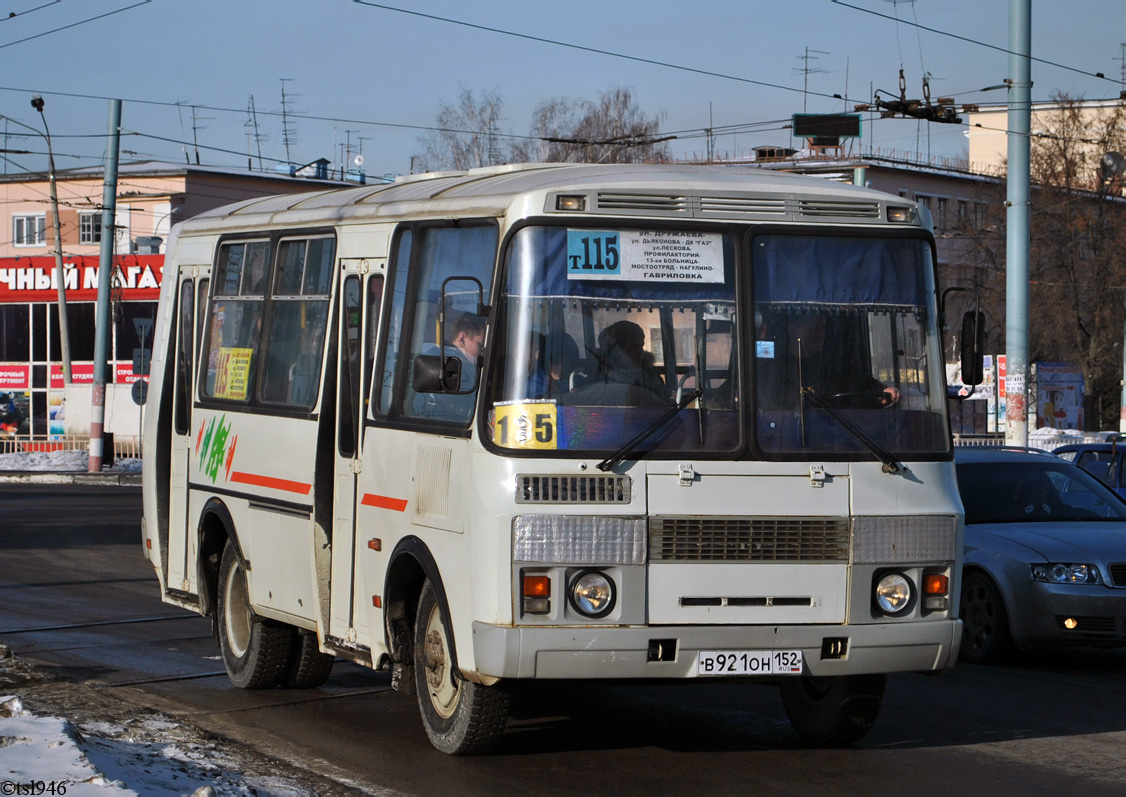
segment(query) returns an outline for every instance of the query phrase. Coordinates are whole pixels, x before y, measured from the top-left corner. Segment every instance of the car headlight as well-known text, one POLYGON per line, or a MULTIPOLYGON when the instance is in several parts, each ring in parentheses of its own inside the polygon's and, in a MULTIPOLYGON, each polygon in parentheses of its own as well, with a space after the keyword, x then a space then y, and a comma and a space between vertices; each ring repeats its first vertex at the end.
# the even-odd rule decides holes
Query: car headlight
POLYGON ((1030 574, 1033 581, 1045 583, 1064 584, 1104 584, 1099 569, 1094 564, 1072 563, 1035 563, 1030 565, 1030 574))
POLYGON ((906 610, 911 603, 913 590, 910 580, 902 573, 890 572, 882 575, 877 582, 874 591, 874 598, 876 605, 881 612, 888 615, 896 615, 906 610))
POLYGON ((571 582, 570 596, 573 607, 579 612, 587 617, 598 618, 605 616, 613 609, 616 597, 613 580, 607 575, 599 571, 588 570, 579 574, 571 582))

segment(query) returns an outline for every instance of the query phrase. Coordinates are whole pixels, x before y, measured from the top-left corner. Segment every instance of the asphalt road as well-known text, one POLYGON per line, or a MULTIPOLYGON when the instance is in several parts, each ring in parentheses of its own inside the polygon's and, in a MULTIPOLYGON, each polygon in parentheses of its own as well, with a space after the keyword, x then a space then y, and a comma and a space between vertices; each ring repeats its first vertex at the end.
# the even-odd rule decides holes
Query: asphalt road
POLYGON ((713 684, 601 686, 560 684, 524 704, 494 756, 451 759, 431 749, 411 699, 390 691, 387 677, 339 661, 327 685, 318 690, 251 692, 234 689, 223 674, 208 621, 160 602, 151 566, 140 555, 140 490, 120 487, 0 485, 0 643, 57 678, 54 685, 31 690, 50 706, 82 712, 117 714, 156 710, 263 758, 309 773, 314 789, 324 793, 391 791, 425 794, 572 793, 576 791, 801 794, 900 791, 1046 794, 1123 792, 1126 782, 1126 651, 1082 651, 1029 655, 1008 667, 960 666, 940 676, 891 676, 880 720, 869 736, 850 749, 820 750, 803 747, 787 724, 775 688, 713 684))

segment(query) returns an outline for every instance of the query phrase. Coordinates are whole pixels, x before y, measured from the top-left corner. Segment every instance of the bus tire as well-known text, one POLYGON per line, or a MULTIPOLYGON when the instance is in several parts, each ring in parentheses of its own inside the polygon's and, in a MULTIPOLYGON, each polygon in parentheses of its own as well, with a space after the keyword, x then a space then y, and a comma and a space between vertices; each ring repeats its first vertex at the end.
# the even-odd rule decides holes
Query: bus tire
POLYGON ((495 746, 505 730, 512 696, 498 686, 485 686, 465 680, 456 670, 451 653, 449 622, 429 579, 423 585, 416 616, 414 640, 414 671, 420 711, 425 729, 434 747, 450 755, 470 755, 487 753, 495 746))
POLYGON ((784 708, 792 727, 806 743, 819 746, 841 746, 851 744, 866 735, 874 724, 881 706, 886 684, 885 675, 875 675, 821 677, 804 676, 780 681, 780 689, 784 708))
POLYGON ((286 624, 256 616, 250 606, 245 572, 233 544, 227 542, 220 567, 217 600, 217 612, 220 649, 222 659, 230 680, 237 687, 244 689, 266 689, 276 687, 283 679, 294 643, 294 629, 286 624))
POLYGON ((316 688, 324 684, 330 676, 335 660, 335 656, 320 652, 317 633, 298 630, 282 681, 282 687, 296 689, 307 689, 316 688))

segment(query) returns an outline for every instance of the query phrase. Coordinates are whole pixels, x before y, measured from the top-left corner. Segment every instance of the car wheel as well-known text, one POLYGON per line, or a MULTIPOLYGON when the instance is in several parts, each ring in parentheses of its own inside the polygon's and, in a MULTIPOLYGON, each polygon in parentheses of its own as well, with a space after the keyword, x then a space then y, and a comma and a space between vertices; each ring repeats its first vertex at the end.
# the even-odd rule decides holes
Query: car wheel
POLYGON ((991 578, 983 573, 975 572, 965 576, 962 587, 960 617, 963 623, 963 632, 960 657, 967 662, 984 664, 1002 662, 1012 651, 1013 647, 1006 610, 998 588, 991 578))

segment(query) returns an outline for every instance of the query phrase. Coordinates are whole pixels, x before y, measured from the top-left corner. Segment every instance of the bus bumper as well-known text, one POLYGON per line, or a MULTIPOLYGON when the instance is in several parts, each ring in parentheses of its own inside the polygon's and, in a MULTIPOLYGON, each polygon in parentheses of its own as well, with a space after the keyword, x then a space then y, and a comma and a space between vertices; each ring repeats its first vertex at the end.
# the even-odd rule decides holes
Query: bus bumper
POLYGON ((473 642, 476 672, 491 677, 525 679, 568 679, 695 678, 697 654, 702 650, 803 650, 805 675, 825 676, 901 672, 936 672, 953 666, 958 656, 962 627, 960 619, 848 626, 833 625, 780 627, 764 626, 564 627, 517 627, 492 625, 478 622, 473 623, 473 642), (825 640, 847 640, 843 654, 835 658, 825 640))

